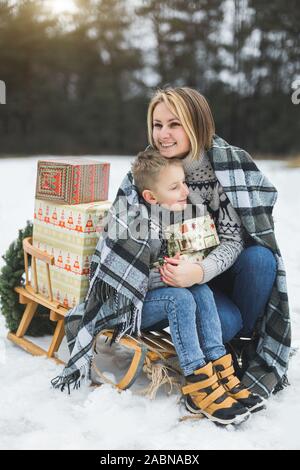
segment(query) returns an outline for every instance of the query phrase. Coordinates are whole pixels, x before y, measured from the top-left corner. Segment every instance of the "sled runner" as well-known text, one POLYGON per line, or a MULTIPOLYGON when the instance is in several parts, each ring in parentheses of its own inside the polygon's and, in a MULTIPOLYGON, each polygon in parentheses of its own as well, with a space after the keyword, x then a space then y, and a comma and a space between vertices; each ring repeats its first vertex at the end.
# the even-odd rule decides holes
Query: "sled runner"
POLYGON ((15 287, 15 291, 19 294, 19 303, 26 305, 22 318, 16 333, 9 332, 7 338, 31 354, 37 356, 46 356, 54 360, 58 363, 64 364, 65 363, 54 355, 58 350, 64 335, 64 318, 69 310, 53 299, 50 271, 49 266, 54 264, 54 257, 32 246, 32 238, 28 237, 23 240, 24 259, 25 267, 25 286, 15 287), (50 320, 57 322, 52 339, 51 343, 47 351, 28 339, 24 337, 33 318, 40 304, 50 310, 49 311, 50 320), (46 264, 46 268, 48 289, 48 297, 40 293, 39 288, 36 266, 36 260, 40 260, 46 264), (29 271, 29 256, 31 256, 31 277, 29 271))
MULTIPOLYGON (((131 386, 142 371, 146 374, 151 383, 145 392, 149 397, 154 398, 159 387, 164 384, 169 385, 170 391, 174 385, 179 384, 180 369, 178 363, 177 356, 170 334, 164 330, 159 331, 151 331, 143 332, 138 338, 133 336, 125 335, 117 344, 129 349, 134 352, 130 365, 125 374, 120 380, 114 382, 110 379, 106 377, 96 364, 95 358, 92 362, 91 371, 91 378, 95 384, 109 383, 115 386, 119 389, 124 390, 131 386)), ((102 330, 97 336, 95 340, 94 347, 95 356, 97 355, 97 343, 99 339, 105 339, 107 343, 113 337, 113 330, 102 330)))

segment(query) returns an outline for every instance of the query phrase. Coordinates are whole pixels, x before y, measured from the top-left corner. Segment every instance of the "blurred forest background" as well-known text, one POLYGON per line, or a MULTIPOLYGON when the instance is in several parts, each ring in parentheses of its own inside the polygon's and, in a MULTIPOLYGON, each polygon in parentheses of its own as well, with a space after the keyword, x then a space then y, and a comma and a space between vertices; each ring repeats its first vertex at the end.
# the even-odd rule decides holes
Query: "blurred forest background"
POLYGON ((207 97, 212 108, 216 123, 217 133, 230 142, 256 154, 289 155, 300 151, 300 106, 292 103, 292 84, 300 75, 300 3, 296 0, 175 0, 171 1, 143 0, 74 0, 77 10, 60 15, 49 9, 49 3, 38 0, 0 1, 0 79, 6 83, 6 105, 0 105, 0 154, 52 153, 67 154, 134 154, 146 146, 146 112, 149 99, 157 87, 184 85, 196 88, 207 97))

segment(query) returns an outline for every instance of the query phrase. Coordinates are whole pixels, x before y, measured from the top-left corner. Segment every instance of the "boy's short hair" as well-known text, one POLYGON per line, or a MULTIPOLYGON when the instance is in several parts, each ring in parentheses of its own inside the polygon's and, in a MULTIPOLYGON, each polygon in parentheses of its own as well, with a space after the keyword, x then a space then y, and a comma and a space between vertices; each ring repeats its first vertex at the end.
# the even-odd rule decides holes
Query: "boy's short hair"
POLYGON ((167 158, 163 156, 155 149, 151 148, 146 150, 139 153, 136 158, 132 164, 131 169, 133 176, 135 184, 140 194, 146 189, 152 190, 159 176, 161 170, 171 165, 183 165, 180 159, 175 157, 173 158, 167 158))

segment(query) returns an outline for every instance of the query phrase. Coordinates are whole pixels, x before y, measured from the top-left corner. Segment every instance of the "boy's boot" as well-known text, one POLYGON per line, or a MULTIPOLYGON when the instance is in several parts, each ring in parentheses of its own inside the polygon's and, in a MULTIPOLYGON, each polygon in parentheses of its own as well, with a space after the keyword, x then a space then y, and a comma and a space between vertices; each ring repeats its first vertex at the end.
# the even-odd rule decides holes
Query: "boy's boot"
POLYGON ((193 413, 202 414, 212 421, 223 425, 232 424, 238 424, 246 420, 250 415, 249 411, 238 402, 228 395, 223 386, 219 383, 218 379, 211 362, 197 370, 186 378, 187 384, 182 387, 182 392, 185 397, 185 405, 188 410, 193 413))
POLYGON ((265 400, 260 396, 249 391, 240 381, 237 377, 236 377, 231 354, 227 354, 218 359, 213 362, 213 367, 218 377, 219 381, 223 386, 227 392, 232 398, 236 400, 245 407, 251 412, 255 412, 265 408, 265 400))

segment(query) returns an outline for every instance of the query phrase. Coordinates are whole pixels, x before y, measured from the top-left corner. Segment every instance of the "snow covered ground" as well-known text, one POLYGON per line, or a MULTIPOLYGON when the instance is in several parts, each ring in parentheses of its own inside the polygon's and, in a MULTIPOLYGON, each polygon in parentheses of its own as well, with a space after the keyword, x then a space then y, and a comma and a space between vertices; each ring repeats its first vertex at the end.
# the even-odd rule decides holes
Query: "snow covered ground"
MULTIPOLYGON (((266 410, 256 414, 239 428, 220 428, 206 420, 179 421, 186 413, 177 403, 179 394, 174 393, 169 396, 162 391, 153 402, 137 393, 148 381, 141 376, 135 386, 125 392, 119 393, 108 385, 95 389, 84 387, 69 396, 50 387, 50 379, 57 375, 61 368, 52 361, 31 356, 6 340, 7 329, 0 315, 0 449, 204 449, 300 449, 300 441, 298 432, 300 417, 300 353, 294 356, 290 362, 289 378, 291 386, 269 400, 266 410)), ((300 207, 299 189, 300 181, 300 169, 290 169, 283 162, 261 161, 257 164, 279 190, 279 198, 274 212, 278 240, 286 265, 293 326, 293 347, 300 347, 300 246, 297 240, 300 234, 300 219, 298 215, 300 207)), ((0 160, 0 255, 4 253, 11 241, 16 238, 18 229, 24 227, 27 219, 32 219, 34 199, 37 158, 0 160)), ((130 166, 130 157, 99 157, 99 161, 111 161, 111 182, 109 198, 113 199, 120 182, 130 166)), ((108 355, 104 354, 104 368, 117 375, 121 364, 127 361, 123 352, 119 361, 114 357, 110 366, 108 355)), ((66 345, 64 341, 59 352, 62 358, 67 358, 66 345)), ((50 338, 41 338, 40 343, 46 343, 50 338)))

